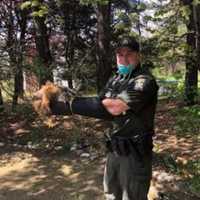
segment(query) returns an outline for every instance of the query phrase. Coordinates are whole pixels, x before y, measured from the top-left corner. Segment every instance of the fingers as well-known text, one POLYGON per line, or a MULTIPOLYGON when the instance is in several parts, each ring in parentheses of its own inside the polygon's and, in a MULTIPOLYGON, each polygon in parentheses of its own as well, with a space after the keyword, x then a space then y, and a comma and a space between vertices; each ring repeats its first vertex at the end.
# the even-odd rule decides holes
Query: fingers
POLYGON ((107 98, 103 100, 102 103, 104 105, 108 112, 115 116, 119 115, 128 110, 129 108, 127 104, 123 101, 120 99, 113 99, 107 98))

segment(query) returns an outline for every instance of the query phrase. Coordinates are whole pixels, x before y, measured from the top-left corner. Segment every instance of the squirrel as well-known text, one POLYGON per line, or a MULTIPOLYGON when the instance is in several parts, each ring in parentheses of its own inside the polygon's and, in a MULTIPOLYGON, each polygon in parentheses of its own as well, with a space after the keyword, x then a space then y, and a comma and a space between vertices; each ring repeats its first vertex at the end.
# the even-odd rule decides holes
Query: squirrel
POLYGON ((58 86, 49 81, 47 81, 45 85, 42 86, 40 90, 39 90, 34 94, 33 101, 33 107, 36 112, 41 116, 47 116, 51 115, 50 103, 52 103, 56 101, 61 93, 61 88, 58 86))

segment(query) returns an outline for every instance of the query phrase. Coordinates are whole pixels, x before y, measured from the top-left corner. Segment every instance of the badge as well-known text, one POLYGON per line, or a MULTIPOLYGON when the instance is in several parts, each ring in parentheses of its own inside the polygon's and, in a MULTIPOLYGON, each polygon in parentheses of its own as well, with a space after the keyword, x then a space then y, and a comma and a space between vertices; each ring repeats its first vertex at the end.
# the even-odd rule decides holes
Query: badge
POLYGON ((106 91, 105 97, 110 98, 112 94, 111 93, 109 90, 107 93, 106 91))
POLYGON ((134 89, 137 90, 142 91, 144 87, 146 79, 138 79, 135 83, 134 89))

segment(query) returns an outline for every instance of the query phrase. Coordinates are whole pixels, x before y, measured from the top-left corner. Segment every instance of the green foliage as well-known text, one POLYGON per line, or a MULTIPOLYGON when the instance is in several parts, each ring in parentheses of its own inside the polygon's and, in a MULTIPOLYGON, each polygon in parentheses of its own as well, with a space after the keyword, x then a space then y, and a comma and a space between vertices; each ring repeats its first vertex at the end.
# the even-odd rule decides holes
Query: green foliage
POLYGON ((160 80, 159 83, 160 87, 163 87, 164 89, 164 91, 161 96, 163 96, 167 97, 171 99, 178 99, 183 97, 184 93, 184 82, 179 81, 175 80, 171 80, 173 79, 169 80, 160 80))
POLYGON ((91 4, 95 5, 98 4, 105 5, 109 3, 109 0, 80 0, 80 3, 84 5, 88 5, 91 4))
POLYGON ((189 15, 189 7, 181 5, 180 1, 176 0, 177 1, 172 1, 160 3, 158 1, 155 6, 154 13, 153 17, 145 18, 156 25, 156 27, 147 29, 151 34, 151 41, 154 37, 153 47, 158 52, 155 59, 151 61, 153 61, 155 65, 159 65, 161 62, 167 69, 172 65, 176 65, 176 64, 184 61, 183 58, 186 52, 186 42, 185 37, 187 32, 186 23, 186 19, 189 15))
POLYGON ((198 194, 200 190, 200 175, 196 176, 192 176, 194 177, 192 178, 188 181, 188 185, 189 189, 193 192, 191 193, 198 194))
POLYGON ((181 7, 180 8, 180 13, 183 18, 187 21, 189 20, 189 16, 191 13, 189 6, 183 6, 181 7))
POLYGON ((188 107, 178 108, 172 110, 172 115, 174 115, 176 119, 176 123, 175 127, 174 127, 177 132, 178 135, 184 135, 182 136, 191 135, 195 137, 199 140, 200 140, 200 107, 199 105, 195 105, 195 106, 188 107))
POLYGON ((165 166, 170 172, 177 173, 179 172, 179 169, 177 164, 174 158, 170 155, 166 154, 163 158, 163 162, 165 166))
POLYGON ((135 13, 128 14, 128 13, 123 10, 117 10, 115 13, 116 18, 118 19, 118 23, 115 25, 114 30, 115 33, 122 32, 126 32, 126 34, 130 32, 131 30, 131 24, 133 20, 135 21, 138 17, 139 16, 135 13))
POLYGON ((2 95, 5 102, 10 101, 11 101, 14 91, 14 80, 12 79, 7 79, 9 80, 5 80, 1 81, 0 85, 2 90, 2 95))
POLYGON ((33 110, 31 104, 23 103, 24 104, 20 104, 13 109, 15 110, 12 110, 12 114, 18 116, 20 116, 24 118, 29 121, 34 120, 35 116, 35 113, 34 115, 33 110))
POLYGON ((25 69, 28 71, 30 71, 34 73, 38 79, 39 80, 46 76, 47 74, 51 74, 51 73, 54 68, 54 66, 53 65, 47 68, 48 67, 45 67, 42 61, 39 57, 37 57, 37 56, 33 58, 32 63, 33 64, 29 64, 25 66, 25 69))
POLYGON ((191 192, 194 194, 199 194, 200 188, 200 159, 196 159, 198 160, 192 160, 188 161, 188 163, 186 165, 180 166, 180 169, 183 174, 186 172, 188 173, 186 174, 190 174, 190 178, 187 179, 186 186, 190 191, 191 192))
POLYGON ((41 3, 37 0, 33 0, 29 1, 25 1, 25 2, 21 4, 20 8, 23 10, 24 9, 32 9, 35 10, 31 13, 32 17, 43 17, 48 14, 48 8, 46 4, 42 3, 41 3))
POLYGON ((160 97, 162 100, 163 96, 165 98, 174 99, 180 99, 180 100, 184 98, 185 87, 184 86, 185 82, 184 81, 184 70, 181 70, 182 67, 181 66, 177 67, 180 69, 175 72, 174 73, 166 71, 165 67, 160 67, 155 66, 155 67, 152 71, 154 75, 157 79, 157 81, 161 91, 160 97))
POLYGON ((138 12, 142 12, 146 10, 147 8, 146 4, 145 3, 141 3, 137 5, 137 8, 138 12))
POLYGON ((185 167, 189 172, 195 176, 200 176, 200 159, 196 160, 190 160, 185 167))
POLYGON ((189 177, 184 180, 184 181, 187 188, 187 191, 191 192, 194 194, 199 194, 200 188, 200 159, 194 160, 190 160, 185 164, 177 163, 174 158, 170 155, 167 154, 164 156, 162 161, 166 168, 171 172, 181 176, 184 176, 189 177))
POLYGON ((20 8, 23 9, 28 9, 36 7, 41 6, 41 3, 37 0, 29 0, 31 1, 26 1, 21 4, 20 8))
POLYGON ((31 1, 25 1, 25 2, 20 5, 22 6, 20 6, 22 10, 27 8, 31 7, 32 3, 31 1))
POLYGON ((193 2, 193 6, 194 4, 195 6, 200 4, 200 0, 193 0, 192 4, 193 2))
POLYGON ((48 14, 48 8, 47 7, 43 5, 44 6, 40 6, 40 10, 38 11, 31 12, 33 13, 31 15, 34 17, 42 17, 48 14))
MULTIPOLYGON (((115 44, 118 38, 124 35, 131 35, 140 40, 144 63, 151 63, 154 68, 164 70, 161 79, 171 81, 172 76, 179 84, 167 83, 162 82, 169 92, 166 95, 170 97, 174 94, 173 96, 179 96, 183 98, 184 87, 184 83, 182 79, 185 71, 183 65, 186 56, 193 57, 187 52, 190 51, 194 54, 193 48, 189 47, 186 43, 187 25, 191 11, 189 6, 182 5, 182 1, 177 0, 173 1, 138 1, 137 3, 133 1, 112 1, 111 8, 111 44, 115 44), (175 74, 169 75, 167 71, 171 70, 171 66, 178 66, 176 70, 175 74)), ((89 49, 95 45, 95 36, 97 31, 95 11, 97 4, 105 5, 111 2, 107 0, 96 0, 64 1, 66 0, 52 1, 26 0, 20 6, 22 10, 27 10, 28 15, 31 13, 32 18, 28 18, 28 24, 32 25, 32 19, 45 16, 45 24, 49 35, 50 47, 53 62, 59 60, 59 55, 66 58, 62 66, 65 72, 64 77, 71 78, 77 77, 86 80, 95 80, 95 60, 95 51, 87 55, 88 59, 82 62, 82 59, 89 49), (58 36, 65 36, 64 40, 57 45, 55 40, 59 40, 58 36), (78 70, 79 66, 81 66, 81 70, 78 70)), ((54 67, 46 68, 41 65, 43 63, 35 57, 34 63, 30 68, 38 77, 42 77, 46 74, 51 72, 54 67)), ((194 0, 192 5, 198 5, 200 0, 194 0)), ((34 26, 29 26, 27 29, 29 35, 29 28, 34 26)), ((30 33, 35 31, 30 29, 30 33)), ((57 63, 52 63, 56 67, 57 63)), ((114 55, 111 59, 114 59, 114 55)))

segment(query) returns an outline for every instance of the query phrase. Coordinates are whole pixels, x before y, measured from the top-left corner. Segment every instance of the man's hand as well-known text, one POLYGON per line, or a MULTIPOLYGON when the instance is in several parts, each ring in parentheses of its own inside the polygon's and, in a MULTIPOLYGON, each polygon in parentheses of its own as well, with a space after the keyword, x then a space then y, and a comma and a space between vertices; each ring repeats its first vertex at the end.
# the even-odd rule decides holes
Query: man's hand
POLYGON ((122 114, 122 113, 127 111, 129 108, 129 106, 124 101, 120 99, 115 99, 107 98, 103 100, 102 99, 102 103, 109 113, 110 113, 115 116, 122 114))

